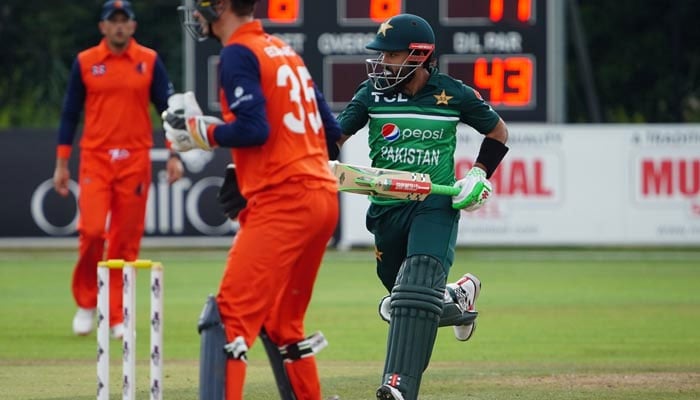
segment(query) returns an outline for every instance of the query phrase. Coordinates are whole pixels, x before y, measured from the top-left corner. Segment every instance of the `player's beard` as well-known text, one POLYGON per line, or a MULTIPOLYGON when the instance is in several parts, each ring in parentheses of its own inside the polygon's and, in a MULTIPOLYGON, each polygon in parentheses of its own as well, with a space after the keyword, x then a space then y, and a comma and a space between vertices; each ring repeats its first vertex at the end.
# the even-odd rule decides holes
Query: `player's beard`
MULTIPOLYGON (((411 82, 415 78, 416 74, 416 69, 419 68, 419 65, 412 66, 408 65, 400 68, 399 69, 413 68, 409 70, 408 76, 394 86, 385 90, 384 94, 388 96, 394 96, 398 94, 403 92, 407 84, 411 82)), ((392 68, 387 69, 392 75, 396 75, 392 68)))

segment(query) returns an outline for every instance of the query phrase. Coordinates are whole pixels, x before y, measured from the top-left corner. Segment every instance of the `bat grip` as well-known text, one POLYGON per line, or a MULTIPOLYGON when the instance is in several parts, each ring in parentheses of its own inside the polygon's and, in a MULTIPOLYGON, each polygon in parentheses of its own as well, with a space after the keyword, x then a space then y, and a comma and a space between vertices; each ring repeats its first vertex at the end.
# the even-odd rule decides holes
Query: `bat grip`
POLYGON ((440 195, 453 196, 459 194, 461 189, 453 186, 436 184, 432 184, 431 190, 431 194, 436 194, 440 195))

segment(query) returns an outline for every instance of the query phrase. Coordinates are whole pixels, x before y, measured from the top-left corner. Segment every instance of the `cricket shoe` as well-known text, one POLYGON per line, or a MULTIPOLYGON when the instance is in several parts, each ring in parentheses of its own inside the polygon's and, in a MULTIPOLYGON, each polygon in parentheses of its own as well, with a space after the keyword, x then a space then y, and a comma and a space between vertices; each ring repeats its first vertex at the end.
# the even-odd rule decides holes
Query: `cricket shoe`
MULTIPOLYGON (((467 273, 461 278, 457 282, 446 285, 446 300, 451 300, 458 305, 459 309, 464 313, 476 313, 475 304, 481 289, 481 284, 479 279, 471 273, 467 273)), ((476 328, 476 319, 472 323, 464 325, 457 325, 453 327, 456 339, 460 341, 466 341, 470 339, 476 328)))
POLYGON ((72 323, 72 327, 73 331, 76 335, 83 336, 90 334, 94 326, 95 308, 90 309, 79 307, 73 319, 72 323))
POLYGON ((116 340, 120 340, 123 338, 125 330, 124 325, 123 323, 119 323, 113 326, 112 326, 110 330, 110 334, 111 338, 116 340))
POLYGON ((376 396, 377 400, 404 400, 403 394, 396 388, 390 385, 385 384, 379 387, 376 392, 376 396))

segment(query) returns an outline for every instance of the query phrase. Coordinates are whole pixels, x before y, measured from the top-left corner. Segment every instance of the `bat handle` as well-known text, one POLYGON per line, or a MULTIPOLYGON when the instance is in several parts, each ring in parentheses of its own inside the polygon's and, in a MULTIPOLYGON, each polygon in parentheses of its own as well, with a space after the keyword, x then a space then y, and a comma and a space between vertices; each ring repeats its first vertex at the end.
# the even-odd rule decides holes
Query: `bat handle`
POLYGON ((453 196, 459 194, 461 189, 453 186, 436 184, 432 184, 431 190, 431 194, 436 194, 440 195, 453 196))

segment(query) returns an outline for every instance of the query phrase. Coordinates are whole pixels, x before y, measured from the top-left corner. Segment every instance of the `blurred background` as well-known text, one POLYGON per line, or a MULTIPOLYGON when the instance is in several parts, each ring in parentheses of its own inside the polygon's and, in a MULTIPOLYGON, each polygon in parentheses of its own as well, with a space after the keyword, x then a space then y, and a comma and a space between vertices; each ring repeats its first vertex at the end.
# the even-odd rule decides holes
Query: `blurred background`
MULTIPOLYGON (((341 110, 365 76, 364 60, 369 56, 364 47, 380 22, 399 11, 423 15, 436 29, 438 67, 478 90, 503 117, 510 127, 510 152, 493 180, 497 197, 479 213, 464 214, 459 239, 460 245, 698 245, 700 241, 700 52, 700 31, 697 27, 700 2, 689 0, 664 1, 540 0, 262 0, 256 12, 270 32, 284 37, 305 59, 313 77, 336 112, 341 110)), ((0 139, 6 147, 0 183, 5 190, 0 217, 0 246, 75 245, 77 210, 74 196, 64 199, 55 194, 51 186, 58 121, 72 61, 78 52, 99 42, 101 36, 96 26, 102 1, 53 1, 40 6, 17 0, 4 0, 0 6, 0 139)), ((213 243, 228 243, 235 228, 219 211, 215 198, 229 155, 224 150, 186 155, 187 178, 170 187, 164 180, 165 155, 159 118, 154 114, 154 136, 162 149, 153 149, 154 171, 144 244, 213 243)), ((196 44, 181 28, 175 1, 133 0, 138 26, 135 39, 159 52, 178 91, 193 89, 207 113, 217 114, 215 79, 211 79, 220 45, 212 41, 196 44)), ((334 244, 342 248, 368 245, 372 242, 361 221, 368 200, 359 195, 343 195, 341 220, 334 244)), ((458 134, 457 175, 467 172, 481 138, 466 127, 458 134)), ((340 157, 348 163, 367 164, 366 144, 359 139, 349 142, 340 157)), ((75 153, 70 166, 78 166, 75 153)))

